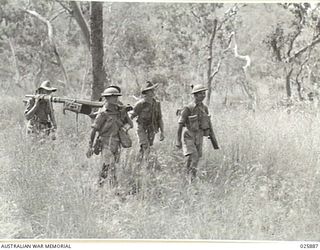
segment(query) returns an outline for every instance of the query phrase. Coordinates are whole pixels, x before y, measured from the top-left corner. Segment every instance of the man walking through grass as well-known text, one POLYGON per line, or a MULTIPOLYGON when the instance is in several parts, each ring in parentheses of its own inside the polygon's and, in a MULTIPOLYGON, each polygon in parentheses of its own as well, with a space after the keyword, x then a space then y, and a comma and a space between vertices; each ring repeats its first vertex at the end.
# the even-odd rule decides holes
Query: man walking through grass
POLYGON ((181 115, 178 122, 179 123, 177 135, 177 141, 176 145, 179 149, 183 147, 183 153, 187 158, 186 167, 188 176, 192 182, 196 178, 199 159, 202 155, 203 136, 208 136, 208 124, 210 120, 208 113, 208 107, 203 104, 203 100, 204 100, 206 96, 206 92, 207 88, 200 84, 198 85, 192 86, 192 93, 194 98, 194 102, 190 104, 183 108, 181 115), (185 128, 183 132, 183 127, 185 128))
POLYGON ((140 148, 138 160, 141 162, 144 157, 147 161, 150 151, 150 148, 153 144, 156 132, 157 134, 160 129, 160 141, 164 141, 164 125, 163 123, 160 102, 155 98, 155 94, 154 90, 157 86, 157 84, 154 84, 149 81, 148 80, 146 86, 142 90, 143 99, 137 102, 134 107, 131 119, 137 118, 138 127, 137 132, 139 140, 140 148))
POLYGON ((99 111, 92 125, 92 129, 89 144, 89 148, 86 156, 90 158, 94 151, 94 142, 101 141, 102 168, 99 179, 99 186, 102 186, 109 176, 109 184, 113 187, 117 186, 116 165, 119 161, 120 155, 120 149, 123 142, 121 139, 120 133, 127 133, 123 131, 133 127, 133 123, 128 116, 125 108, 122 103, 117 98, 122 95, 120 87, 114 86, 108 86, 101 95, 102 99, 105 103, 103 107, 99 111), (98 135, 96 139, 96 134, 98 135))
POLYGON ((27 126, 27 134, 43 137, 41 136, 48 136, 51 132, 52 136, 52 139, 56 139, 53 132, 57 129, 57 125, 55 119, 54 112, 51 101, 46 97, 51 94, 57 90, 57 88, 51 87, 50 81, 46 80, 40 86, 36 91, 36 95, 28 100, 26 109, 24 113, 25 117, 28 121, 27 126))

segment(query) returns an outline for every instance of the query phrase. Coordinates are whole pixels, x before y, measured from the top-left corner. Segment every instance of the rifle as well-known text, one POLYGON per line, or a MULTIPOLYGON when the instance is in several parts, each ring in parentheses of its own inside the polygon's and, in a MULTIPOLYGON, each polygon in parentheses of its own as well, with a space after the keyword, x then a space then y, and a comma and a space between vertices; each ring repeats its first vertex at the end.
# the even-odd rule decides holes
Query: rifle
POLYGON ((219 146, 213 130, 211 121, 209 118, 209 134, 208 138, 210 139, 212 145, 215 150, 219 149, 219 146))
MULTIPOLYGON (((54 97, 49 95, 45 95, 44 97, 43 95, 43 99, 52 102, 59 103, 63 103, 63 112, 65 113, 66 109, 67 110, 77 113, 85 114, 89 116, 91 117, 89 118, 95 118, 97 114, 94 110, 94 109, 103 107, 104 103, 105 102, 94 101, 79 99, 57 97, 54 97)), ((129 104, 128 105, 124 107, 126 111, 127 112, 133 109, 129 104)), ((35 95, 25 95, 25 97, 31 98, 35 98, 37 96, 35 95)))

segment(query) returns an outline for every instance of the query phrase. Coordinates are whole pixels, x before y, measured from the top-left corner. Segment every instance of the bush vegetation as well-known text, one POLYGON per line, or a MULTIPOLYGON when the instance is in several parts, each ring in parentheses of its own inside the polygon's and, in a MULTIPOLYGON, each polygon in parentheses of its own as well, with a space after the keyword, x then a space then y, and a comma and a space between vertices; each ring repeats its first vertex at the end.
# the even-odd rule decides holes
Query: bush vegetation
POLYGON ((143 185, 140 193, 134 195, 129 192, 135 179, 134 168, 138 145, 135 132, 130 131, 135 144, 132 149, 122 151, 121 161, 117 168, 120 182, 118 189, 112 189, 106 185, 102 189, 97 186, 98 174, 101 168, 98 156, 89 159, 85 158, 90 128, 90 119, 80 115, 78 122, 78 131, 73 113, 62 114, 59 105, 55 106, 59 127, 56 141, 35 142, 26 137, 24 128, 23 107, 19 100, 2 96, 0 129, 1 143, 0 147, 1 181, 0 197, 1 223, 0 238, 97 238, 192 239, 257 240, 319 240, 320 225, 319 203, 320 199, 319 160, 320 137, 318 128, 320 121, 317 113, 293 112, 289 114, 282 110, 271 110, 255 113, 244 110, 220 110, 212 108, 214 127, 222 149, 214 152, 208 140, 205 142, 204 155, 200 163, 198 180, 190 185, 186 180, 182 152, 175 150, 176 121, 175 108, 172 104, 164 103, 166 132, 166 139, 161 144, 156 137, 151 163, 141 171, 143 185))

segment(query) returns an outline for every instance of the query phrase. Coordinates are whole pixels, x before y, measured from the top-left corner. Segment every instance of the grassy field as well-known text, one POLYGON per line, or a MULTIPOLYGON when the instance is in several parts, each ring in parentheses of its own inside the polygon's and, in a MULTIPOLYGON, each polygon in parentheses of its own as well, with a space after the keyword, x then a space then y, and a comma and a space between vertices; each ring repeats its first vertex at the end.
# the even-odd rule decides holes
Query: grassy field
POLYGON ((137 152, 137 141, 134 131, 131 131, 134 142, 134 148, 122 151, 121 161, 118 167, 120 185, 115 196, 115 191, 107 187, 98 188, 97 181, 101 166, 97 156, 89 159, 85 157, 90 132, 90 118, 79 116, 78 131, 73 113, 62 114, 60 105, 55 106, 59 128, 56 142, 33 143, 26 138, 24 129, 23 104, 13 98, 2 97, 0 128, 0 164, 1 168, 0 185, 0 238, 63 238, 196 239, 257 240, 320 240, 320 161, 320 118, 315 113, 297 112, 289 113, 278 110, 250 112, 243 110, 212 110, 214 127, 222 149, 214 152, 206 139, 204 147, 204 154, 199 167, 199 179, 190 185, 185 182, 184 159, 181 152, 175 149, 176 122, 175 109, 172 104, 164 104, 166 131, 166 140, 161 144, 157 136, 153 152, 154 159, 149 170, 144 169, 142 173, 143 187, 141 193, 134 195, 127 194, 134 179, 134 159, 137 152))

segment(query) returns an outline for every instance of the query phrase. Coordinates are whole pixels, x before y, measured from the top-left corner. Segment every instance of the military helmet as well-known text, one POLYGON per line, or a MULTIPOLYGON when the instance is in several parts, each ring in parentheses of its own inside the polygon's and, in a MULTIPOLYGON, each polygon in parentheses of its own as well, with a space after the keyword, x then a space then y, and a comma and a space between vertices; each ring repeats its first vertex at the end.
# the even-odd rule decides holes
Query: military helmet
POLYGON ((198 93, 199 92, 208 90, 206 87, 201 84, 198 84, 190 86, 192 87, 192 94, 198 93))
POLYGON ((122 96, 120 87, 116 86, 110 86, 106 88, 101 95, 102 96, 122 96))

